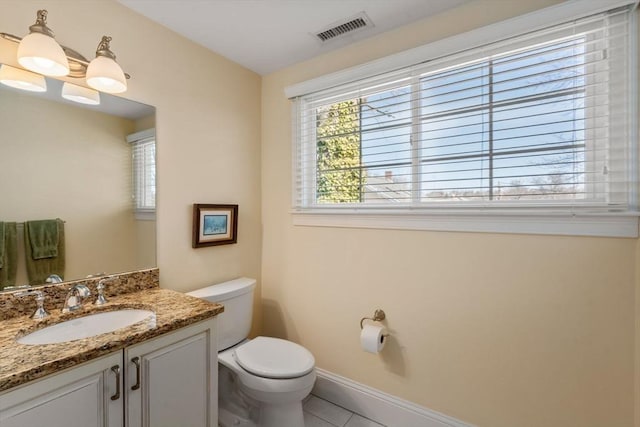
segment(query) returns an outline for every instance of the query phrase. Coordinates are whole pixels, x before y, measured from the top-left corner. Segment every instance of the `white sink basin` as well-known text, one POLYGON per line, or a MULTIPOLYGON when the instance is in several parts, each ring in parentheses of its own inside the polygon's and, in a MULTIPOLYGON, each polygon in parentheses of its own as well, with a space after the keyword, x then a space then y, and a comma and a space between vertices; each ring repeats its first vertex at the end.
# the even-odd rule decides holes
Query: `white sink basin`
POLYGON ((121 309, 121 310, 102 312, 72 319, 43 328, 17 339, 18 343, 29 345, 37 345, 59 343, 76 340, 114 331, 148 319, 155 321, 155 314, 153 311, 138 309, 121 309))

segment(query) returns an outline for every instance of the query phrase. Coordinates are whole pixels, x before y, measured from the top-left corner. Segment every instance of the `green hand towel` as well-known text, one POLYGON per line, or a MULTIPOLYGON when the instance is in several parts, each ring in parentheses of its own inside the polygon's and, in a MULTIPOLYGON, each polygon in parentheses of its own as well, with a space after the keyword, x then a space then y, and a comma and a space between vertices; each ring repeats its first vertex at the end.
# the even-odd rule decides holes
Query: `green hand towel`
POLYGON ((4 222, 0 222, 0 269, 3 268, 4 263, 5 245, 5 224, 4 222))
POLYGON ((56 274, 64 279, 65 263, 65 244, 64 223, 61 219, 56 219, 57 227, 58 233, 57 256, 48 258, 34 259, 31 243, 30 228, 25 223, 24 234, 27 273, 30 285, 40 285, 44 283, 47 277, 52 274, 56 274))
POLYGON ((8 286, 14 286, 15 284, 17 269, 17 227, 15 222, 7 222, 1 223, 4 236, 2 240, 0 240, 0 246, 2 249, 2 265, 0 268, 0 290, 8 286))
POLYGON ((54 258, 58 256, 59 231, 58 222, 57 220, 40 220, 36 221, 27 221, 24 228, 28 230, 32 259, 37 260, 47 258, 54 258))

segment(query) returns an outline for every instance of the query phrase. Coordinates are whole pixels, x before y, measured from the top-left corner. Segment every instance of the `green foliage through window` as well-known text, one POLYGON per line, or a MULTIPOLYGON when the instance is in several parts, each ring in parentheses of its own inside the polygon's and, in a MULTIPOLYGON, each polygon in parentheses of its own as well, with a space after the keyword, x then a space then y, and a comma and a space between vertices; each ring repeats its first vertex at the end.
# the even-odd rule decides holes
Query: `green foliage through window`
POLYGON ((360 101, 354 99, 317 108, 316 124, 317 144, 317 192, 316 199, 318 203, 347 203, 360 202, 362 198, 362 186, 365 177, 361 166, 360 101))

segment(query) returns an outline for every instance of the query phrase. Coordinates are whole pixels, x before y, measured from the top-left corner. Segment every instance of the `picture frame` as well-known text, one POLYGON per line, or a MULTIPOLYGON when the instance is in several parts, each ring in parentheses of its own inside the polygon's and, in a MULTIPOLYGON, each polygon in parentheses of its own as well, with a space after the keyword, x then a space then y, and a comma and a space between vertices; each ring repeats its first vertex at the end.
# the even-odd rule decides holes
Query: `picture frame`
POLYGON ((231 244, 237 243, 238 209, 238 205, 230 204, 193 204, 193 222, 192 245, 193 248, 231 244))

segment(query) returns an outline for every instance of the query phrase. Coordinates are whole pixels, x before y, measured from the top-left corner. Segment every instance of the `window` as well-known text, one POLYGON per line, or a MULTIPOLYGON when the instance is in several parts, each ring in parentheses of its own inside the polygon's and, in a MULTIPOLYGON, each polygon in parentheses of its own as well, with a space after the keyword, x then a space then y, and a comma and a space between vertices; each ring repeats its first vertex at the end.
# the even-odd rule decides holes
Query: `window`
POLYGON ((132 196, 134 204, 134 211, 137 219, 155 219, 156 197, 156 181, 155 130, 152 129, 140 132, 128 136, 127 139, 131 144, 132 152, 132 160, 133 192, 132 196))
POLYGON ((629 10, 621 8, 434 60, 297 97, 294 102, 295 138, 294 213, 350 214, 389 213, 396 215, 465 215, 506 213, 513 215, 610 215, 614 213, 636 215, 635 149, 631 127, 631 57, 629 47, 629 10))

